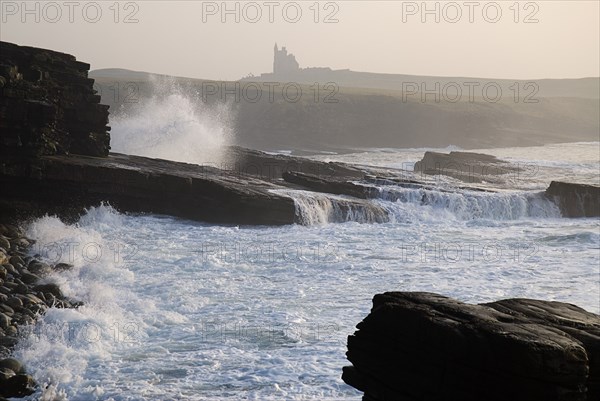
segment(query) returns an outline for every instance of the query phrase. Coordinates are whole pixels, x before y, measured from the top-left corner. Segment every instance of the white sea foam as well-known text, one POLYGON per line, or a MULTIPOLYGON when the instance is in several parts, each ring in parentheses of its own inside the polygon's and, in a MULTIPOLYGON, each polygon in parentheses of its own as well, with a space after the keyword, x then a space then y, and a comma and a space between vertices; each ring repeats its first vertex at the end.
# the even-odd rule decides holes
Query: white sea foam
POLYGON ((390 185, 372 188, 380 193, 377 198, 366 200, 358 200, 342 196, 296 190, 275 190, 279 193, 291 197, 295 203, 297 223, 309 226, 320 226, 330 223, 356 222, 361 223, 415 222, 425 222, 439 219, 452 220, 475 220, 479 219, 496 220, 514 220, 532 218, 560 218, 561 214, 556 204, 539 192, 514 192, 486 193, 467 191, 445 191, 425 189, 404 188, 390 185))
POLYGON ((366 210, 344 208, 346 197, 290 192, 311 226, 259 227, 214 226, 160 216, 121 215, 107 205, 89 209, 76 224, 68 225, 51 216, 31 223, 26 233, 37 241, 35 250, 48 261, 73 263, 73 270, 49 276, 47 280, 59 283, 66 295, 86 302, 77 310, 50 309, 21 341, 16 352, 39 383, 48 385, 29 398, 48 401, 203 400, 360 400, 361 394, 340 381, 341 369, 345 364, 346 338, 369 312, 373 295, 386 291, 432 291, 470 302, 486 302, 515 296, 571 302, 596 313, 600 312, 598 278, 600 227, 599 219, 562 219, 537 191, 505 191, 497 193, 427 191, 384 186, 381 199, 371 200, 374 210, 383 210, 390 220, 377 224, 358 223, 368 219, 366 210))

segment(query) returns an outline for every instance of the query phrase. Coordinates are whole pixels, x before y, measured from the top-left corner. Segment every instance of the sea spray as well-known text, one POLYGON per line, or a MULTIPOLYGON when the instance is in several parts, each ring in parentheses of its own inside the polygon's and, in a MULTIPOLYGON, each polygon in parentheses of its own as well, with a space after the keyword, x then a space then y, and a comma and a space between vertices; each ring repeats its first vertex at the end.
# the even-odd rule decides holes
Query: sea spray
POLYGON ((206 104, 202 99, 201 95, 192 88, 184 87, 167 78, 159 80, 154 79, 152 83, 152 94, 127 108, 120 109, 110 117, 111 133, 111 147, 114 152, 199 164, 209 164, 217 167, 225 162, 224 155, 227 146, 233 143, 233 121, 234 113, 230 104, 222 103, 206 104))
POLYGON ((41 386, 39 392, 33 396, 47 401, 70 400, 96 400, 103 394, 102 384, 115 379, 106 376, 107 368, 111 363, 112 355, 120 349, 135 347, 144 336, 144 324, 135 312, 135 306, 144 303, 145 307, 152 308, 152 303, 143 302, 130 292, 123 292, 122 285, 130 286, 134 279, 133 273, 125 268, 123 257, 125 244, 119 244, 105 239, 102 230, 113 229, 122 225, 121 215, 108 205, 89 208, 77 224, 67 225, 55 217, 47 216, 32 222, 27 230, 27 235, 37 240, 32 252, 40 253, 40 259, 50 263, 68 263, 72 265, 71 269, 46 276, 43 281, 57 283, 67 297, 84 302, 78 309, 65 309, 51 308, 33 326, 26 329, 26 336, 19 344, 15 354, 24 361, 33 376, 41 386))

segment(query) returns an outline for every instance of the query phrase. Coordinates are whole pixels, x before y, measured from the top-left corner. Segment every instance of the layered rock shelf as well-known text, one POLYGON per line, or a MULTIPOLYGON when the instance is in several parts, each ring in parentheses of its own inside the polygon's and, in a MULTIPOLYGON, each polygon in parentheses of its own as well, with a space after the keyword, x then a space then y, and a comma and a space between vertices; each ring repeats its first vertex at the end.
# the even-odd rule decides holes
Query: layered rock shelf
POLYGON ((254 177, 209 167, 114 153, 105 158, 78 156, 43 156, 38 159, 34 168, 22 165, 5 167, 0 178, 4 186, 12 189, 3 199, 5 209, 10 214, 42 214, 48 212, 74 216, 83 207, 98 204, 105 201, 122 211, 164 214, 203 221, 236 224, 258 224, 271 225, 292 224, 295 220, 295 206, 291 198, 269 192, 278 186, 254 177))
POLYGON ((372 312, 357 326, 358 330, 348 337, 347 359, 353 364, 344 368, 342 377, 345 382, 363 392, 365 401, 415 401, 419 400, 440 401, 454 400, 469 401, 588 401, 600 399, 600 317, 573 305, 563 303, 525 299, 512 299, 477 305, 466 304, 440 295, 429 293, 390 292, 374 296, 372 312))

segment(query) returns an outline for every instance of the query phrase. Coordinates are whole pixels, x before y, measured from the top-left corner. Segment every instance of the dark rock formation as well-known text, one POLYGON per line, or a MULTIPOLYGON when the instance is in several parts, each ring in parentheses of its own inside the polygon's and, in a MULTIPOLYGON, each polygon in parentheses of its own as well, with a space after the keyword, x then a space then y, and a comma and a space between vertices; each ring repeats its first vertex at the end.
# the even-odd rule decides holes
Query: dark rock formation
POLYGON ((469 305, 437 294, 390 292, 374 296, 372 312, 357 326, 359 330, 349 337, 347 356, 354 366, 344 368, 342 379, 347 383, 364 392, 364 401, 460 400, 465 401, 556 401, 560 400, 581 401, 600 400, 600 317, 570 304, 524 299, 513 299, 479 305, 469 305))
POLYGON ((414 171, 429 175, 446 175, 458 179, 462 181, 475 183, 485 181, 495 181, 494 176, 498 176, 518 172, 519 168, 490 155, 468 152, 450 152, 449 154, 427 151, 422 160, 416 163, 414 167, 414 171))
POLYGON ((596 217, 600 216, 600 187, 591 185, 568 183, 552 181, 549 187, 546 189, 545 194, 552 199, 560 208, 563 217, 596 217))
POLYGON ((100 105, 100 97, 93 88, 94 80, 88 78, 89 64, 77 61, 74 56, 44 49, 20 46, 5 42, 0 42, 0 119, 0 157, 4 160, 16 158, 22 159, 43 155, 66 154, 70 153, 94 156, 107 156, 109 149, 108 106, 100 105))
POLYGON ((292 224, 295 220, 295 206, 291 198, 269 192, 280 187, 252 176, 221 170, 211 167, 111 153, 107 158, 99 158, 80 156, 42 156, 35 166, 6 166, 0 172, 0 185, 11 189, 0 201, 0 212, 3 208, 8 215, 20 214, 25 217, 35 214, 54 213, 63 214, 78 213, 85 207, 107 201, 122 211, 157 213, 211 222, 235 224, 260 224, 269 225, 292 224))

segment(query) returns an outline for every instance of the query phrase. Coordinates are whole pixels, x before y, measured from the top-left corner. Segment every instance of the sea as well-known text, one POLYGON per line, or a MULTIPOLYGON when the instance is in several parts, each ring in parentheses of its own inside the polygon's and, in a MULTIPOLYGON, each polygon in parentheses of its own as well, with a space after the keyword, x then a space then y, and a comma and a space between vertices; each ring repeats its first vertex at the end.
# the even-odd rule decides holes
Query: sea
MULTIPOLYGON (((411 169, 427 150, 448 151, 461 149, 356 149, 341 153, 316 154, 312 158, 388 169, 410 179, 424 180, 435 185, 428 188, 400 188, 385 183, 375 184, 382 196, 372 201, 392 217, 378 223, 365 210, 343 211, 335 206, 345 198, 301 191, 287 191, 294 200, 300 223, 281 227, 216 225, 159 215, 121 213, 107 203, 88 209, 76 223, 68 224, 51 215, 27 223, 26 234, 37 241, 30 252, 49 263, 69 262, 74 268, 45 278, 59 284, 66 296, 85 302, 79 309, 51 309, 26 331, 15 352, 41 387, 29 400, 55 401, 104 400, 108 401, 143 400, 338 400, 359 401, 362 394, 341 381, 342 367, 349 364, 345 357, 347 337, 370 311, 373 295, 389 291, 422 291, 439 293, 471 304, 518 297, 569 302, 595 313, 600 313, 600 221, 596 218, 562 218, 557 207, 541 195, 552 179, 600 185, 599 141, 530 147, 474 149, 520 166, 522 172, 505 177, 486 177, 472 186, 496 192, 476 190, 448 176, 420 176, 411 169)), ((139 128, 129 120, 128 126, 113 121, 113 138, 139 128)), ((161 157, 155 145, 137 153, 161 157)), ((135 152, 122 137, 116 150, 135 152)), ((210 126, 199 126, 195 120, 186 129, 210 131, 210 126)), ((171 139, 167 158, 176 158, 171 139)), ((172 112, 186 113, 181 106, 172 112)))

